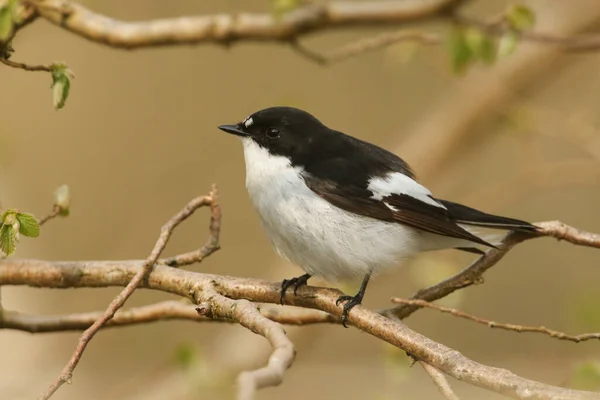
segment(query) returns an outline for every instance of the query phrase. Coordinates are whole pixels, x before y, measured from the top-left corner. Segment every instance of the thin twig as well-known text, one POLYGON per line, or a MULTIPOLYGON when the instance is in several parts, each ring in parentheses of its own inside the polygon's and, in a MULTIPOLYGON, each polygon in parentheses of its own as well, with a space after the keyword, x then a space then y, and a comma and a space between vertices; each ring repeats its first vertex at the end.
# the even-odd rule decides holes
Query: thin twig
POLYGON ((94 324, 83 333, 75 350, 69 361, 63 369, 58 377, 41 397, 44 400, 49 398, 65 383, 70 382, 74 370, 82 356, 89 342, 105 323, 113 317, 115 313, 126 301, 130 297, 141 282, 145 279, 156 263, 167 243, 174 229, 197 209, 211 204, 212 200, 211 196, 202 196, 196 198, 191 201, 177 214, 173 217, 161 228, 161 232, 157 241, 152 251, 144 263, 124 289, 113 300, 102 316, 94 322, 94 324))
POLYGON ((52 72, 52 68, 50 66, 44 65, 30 65, 23 63, 12 61, 8 59, 0 57, 0 62, 1 62, 6 65, 14 68, 21 69, 28 71, 37 71, 52 72))
POLYGON ((459 397, 455 394, 450 385, 447 379, 444 374, 434 367, 424 362, 420 361, 419 363, 431 378, 434 382, 436 386, 445 398, 449 400, 459 400, 459 397))
POLYGON ((165 264, 172 267, 179 267, 189 265, 198 262, 200 262, 205 258, 220 249, 220 244, 219 240, 221 225, 221 209, 218 200, 217 190, 214 184, 209 195, 211 199, 210 205, 211 215, 209 225, 209 237, 206 243, 200 249, 190 252, 181 254, 161 261, 165 264))
POLYGON ((600 248, 600 234, 592 233, 577 229, 559 221, 550 221, 546 222, 542 222, 535 224, 541 228, 540 233, 544 236, 554 237, 559 240, 563 240, 576 245, 589 247, 600 248))
POLYGON ((399 42, 412 41, 427 45, 439 44, 442 40, 437 34, 414 31, 399 30, 401 31, 387 32, 374 37, 361 39, 357 41, 343 46, 329 53, 324 55, 314 51, 302 45, 296 41, 292 43, 292 47, 301 54, 321 65, 327 65, 338 62, 372 51, 384 48, 399 42))
POLYGON ((600 339, 600 333, 590 333, 571 335, 558 331, 549 329, 543 326, 530 326, 502 323, 474 316, 465 312, 455 309, 438 305, 422 300, 413 300, 397 298, 392 298, 392 302, 399 304, 403 304, 412 305, 434 309, 438 311, 486 325, 490 327, 519 332, 530 332, 541 333, 560 340, 572 341, 578 343, 583 341, 600 339))
POLYGON ((40 226, 44 224, 50 220, 56 217, 61 214, 61 209, 58 205, 54 205, 51 212, 37 221, 40 226))
POLYGON ((266 387, 279 385, 283 380, 284 373, 291 365, 295 357, 294 346, 287 336, 282 326, 264 317, 259 311, 256 305, 247 300, 233 300, 217 293, 212 290, 203 290, 204 295, 211 306, 211 314, 235 320, 251 331, 264 337, 269 341, 273 350, 266 366, 255 370, 242 372, 238 377, 238 400, 253 400, 257 390, 266 387))

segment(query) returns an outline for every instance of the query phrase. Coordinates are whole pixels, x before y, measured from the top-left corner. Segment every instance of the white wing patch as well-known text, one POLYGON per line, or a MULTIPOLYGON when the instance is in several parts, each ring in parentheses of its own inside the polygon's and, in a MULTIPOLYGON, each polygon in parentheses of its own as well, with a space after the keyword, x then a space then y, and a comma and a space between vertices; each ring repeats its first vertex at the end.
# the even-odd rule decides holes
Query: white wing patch
MULTIPOLYGON (((369 180, 367 189, 374 194, 370 197, 376 200, 381 200, 385 197, 395 194, 402 194, 410 196, 425 203, 441 208, 446 209, 443 205, 431 198, 431 193, 428 189, 421 185, 411 178, 401 173, 395 172, 389 174, 384 177, 374 177, 369 180)), ((394 208, 386 204, 387 206, 395 211, 394 208)))
POLYGON ((254 122, 252 118, 253 117, 248 117, 241 123, 247 128, 249 128, 254 122))
POLYGON ((384 202, 385 206, 386 206, 390 209, 395 212, 398 212, 399 210, 399 209, 393 206, 386 202, 384 202))

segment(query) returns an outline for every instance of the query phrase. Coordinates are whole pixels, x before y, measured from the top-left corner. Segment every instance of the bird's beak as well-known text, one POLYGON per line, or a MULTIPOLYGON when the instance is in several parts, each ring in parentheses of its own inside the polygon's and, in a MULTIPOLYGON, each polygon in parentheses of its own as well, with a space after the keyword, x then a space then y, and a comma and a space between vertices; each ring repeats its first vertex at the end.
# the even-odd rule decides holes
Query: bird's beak
POLYGON ((225 132, 239 136, 245 137, 250 135, 241 129, 239 125, 222 125, 218 127, 218 128, 225 132))

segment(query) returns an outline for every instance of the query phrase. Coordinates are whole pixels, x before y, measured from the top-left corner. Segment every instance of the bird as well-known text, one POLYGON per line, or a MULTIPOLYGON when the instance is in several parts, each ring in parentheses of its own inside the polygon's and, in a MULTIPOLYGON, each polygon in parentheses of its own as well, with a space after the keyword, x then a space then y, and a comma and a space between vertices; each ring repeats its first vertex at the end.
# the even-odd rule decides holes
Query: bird
POLYGON ((294 107, 276 106, 256 111, 237 124, 219 125, 218 129, 241 138, 245 158, 246 186, 250 200, 273 247, 280 256, 302 269, 306 274, 282 281, 279 301, 283 304, 287 289, 293 288, 294 295, 313 275, 331 282, 362 278, 360 289, 354 296, 342 295, 336 301, 337 306, 343 303, 341 322, 345 328, 351 309, 362 302, 369 280, 401 264, 422 252, 446 249, 455 249, 481 254, 487 249, 497 248, 506 231, 535 231, 537 227, 526 221, 489 214, 464 205, 434 197, 431 191, 419 183, 411 167, 400 157, 380 147, 328 127, 309 112, 294 107), (497 233, 481 232, 488 228, 497 233))

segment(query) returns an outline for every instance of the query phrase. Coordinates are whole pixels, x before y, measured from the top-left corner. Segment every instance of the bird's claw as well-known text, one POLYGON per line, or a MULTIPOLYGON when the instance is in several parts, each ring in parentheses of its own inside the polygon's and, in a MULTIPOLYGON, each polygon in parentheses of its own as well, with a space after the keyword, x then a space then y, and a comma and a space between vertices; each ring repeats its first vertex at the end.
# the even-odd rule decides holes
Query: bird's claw
POLYGON ((349 328, 346 324, 350 310, 355 306, 361 304, 362 297, 361 299, 358 294, 357 296, 341 295, 336 301, 336 306, 343 302, 346 302, 343 307, 343 310, 341 318, 342 325, 346 328, 349 328))
POLYGON ((288 280, 286 279, 282 280, 280 295, 280 304, 283 305, 284 303, 284 297, 288 288, 292 286, 294 287, 293 293, 296 297, 298 288, 301 286, 307 285, 307 282, 311 275, 306 274, 299 277, 292 278, 288 280))

